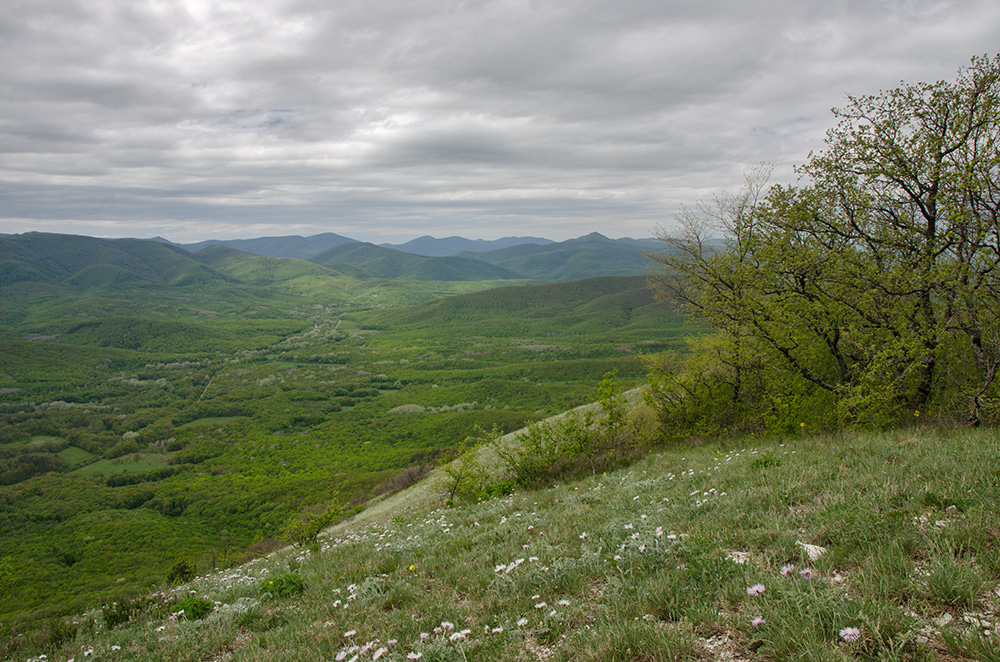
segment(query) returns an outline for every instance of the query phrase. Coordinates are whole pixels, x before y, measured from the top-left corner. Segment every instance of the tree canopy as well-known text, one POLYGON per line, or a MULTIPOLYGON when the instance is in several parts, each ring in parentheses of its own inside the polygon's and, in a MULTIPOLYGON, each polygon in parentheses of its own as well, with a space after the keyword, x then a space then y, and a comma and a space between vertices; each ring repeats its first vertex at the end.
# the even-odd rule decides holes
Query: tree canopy
POLYGON ((997 371, 1000 361, 1000 56, 975 58, 951 81, 909 84, 874 95, 848 96, 846 106, 833 110, 837 123, 827 133, 824 150, 809 155, 798 186, 768 185, 769 168, 752 170, 742 191, 685 211, 678 232, 659 232, 668 250, 654 257, 663 268, 653 281, 660 295, 679 298, 693 315, 718 330, 712 381, 724 389, 738 411, 787 409, 790 397, 802 407, 822 406, 842 421, 887 425, 929 409, 943 416, 960 416, 974 424, 997 416, 997 371))

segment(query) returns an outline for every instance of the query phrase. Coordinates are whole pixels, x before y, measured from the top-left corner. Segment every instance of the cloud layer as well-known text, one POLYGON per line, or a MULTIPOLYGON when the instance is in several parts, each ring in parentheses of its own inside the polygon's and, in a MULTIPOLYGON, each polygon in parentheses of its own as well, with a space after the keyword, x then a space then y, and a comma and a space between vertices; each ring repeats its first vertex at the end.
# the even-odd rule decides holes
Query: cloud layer
POLYGON ((523 233, 561 239, 597 231, 613 236, 648 236, 657 225, 668 225, 680 206, 738 186, 746 168, 763 161, 776 164, 775 179, 787 182, 833 121, 829 111, 849 94, 873 93, 905 81, 949 79, 974 55, 992 54, 1000 28, 1000 5, 986 0, 806 0, 720 1, 638 0, 257 0, 245 4, 223 0, 8 0, 0 24, 0 233, 39 230, 105 236, 163 236, 179 241, 332 231, 361 239, 396 240, 427 234, 492 238, 523 233))

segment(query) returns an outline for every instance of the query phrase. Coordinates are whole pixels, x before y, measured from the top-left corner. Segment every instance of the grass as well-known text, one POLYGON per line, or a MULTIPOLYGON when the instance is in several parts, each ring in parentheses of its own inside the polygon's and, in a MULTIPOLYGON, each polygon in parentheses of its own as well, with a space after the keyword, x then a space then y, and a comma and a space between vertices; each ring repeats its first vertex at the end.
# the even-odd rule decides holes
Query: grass
POLYGON ((95 461, 96 457, 95 455, 81 448, 70 446, 58 453, 58 456, 64 460, 69 467, 77 467, 89 464, 95 461))
POLYGON ((138 660, 486 660, 995 660, 1000 593, 1000 440, 995 430, 943 431, 916 429, 887 434, 765 440, 723 440, 653 453, 628 468, 485 501, 444 507, 436 473, 321 536, 318 547, 288 549, 153 595, 147 608, 119 628, 107 628, 100 609, 84 615, 63 644, 15 651, 21 660, 44 652, 49 660, 64 660, 91 649, 95 659, 138 660), (195 596, 209 600, 215 609, 203 619, 190 620, 174 615, 177 603, 195 596))

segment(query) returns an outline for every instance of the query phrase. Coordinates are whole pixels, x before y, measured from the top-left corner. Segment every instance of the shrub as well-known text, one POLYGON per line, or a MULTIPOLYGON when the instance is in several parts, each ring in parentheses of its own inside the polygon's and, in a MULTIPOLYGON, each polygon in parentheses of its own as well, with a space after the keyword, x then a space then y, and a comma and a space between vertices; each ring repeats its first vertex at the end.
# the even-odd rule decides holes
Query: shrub
POLYGON ((197 572, 194 565, 186 561, 179 561, 171 569, 167 577, 168 582, 172 584, 178 584, 188 582, 196 576, 197 572))
POLYGON ((431 465, 424 465, 422 464, 409 466, 385 480, 373 489, 372 496, 378 496, 384 494, 394 494, 416 483, 432 469, 431 465))
POLYGON ((268 592, 277 597, 288 597, 300 595, 305 591, 305 583, 303 579, 300 575, 292 573, 287 574, 277 575, 263 581, 261 585, 262 590, 268 592))
POLYGON ((141 614, 148 600, 128 595, 121 595, 116 601, 103 605, 101 610, 105 626, 110 629, 128 623, 141 614))
POLYGON ((532 424, 516 436, 513 443, 504 445, 496 435, 492 443, 494 450, 506 466, 516 484, 527 487, 539 486, 553 479, 582 475, 617 466, 633 458, 636 451, 647 441, 642 416, 627 414, 621 385, 617 378, 617 369, 605 374, 600 384, 597 407, 586 410, 582 416, 568 415, 561 419, 532 424))
POLYGON ((214 603, 204 598, 200 598, 194 597, 178 602, 174 606, 178 613, 183 611, 183 618, 189 620, 201 620, 214 611, 215 607, 214 603))
POLYGON ((294 517, 282 534, 281 538, 287 542, 299 545, 312 545, 316 543, 319 534, 344 514, 343 505, 334 502, 326 511, 320 514, 309 512, 294 517))

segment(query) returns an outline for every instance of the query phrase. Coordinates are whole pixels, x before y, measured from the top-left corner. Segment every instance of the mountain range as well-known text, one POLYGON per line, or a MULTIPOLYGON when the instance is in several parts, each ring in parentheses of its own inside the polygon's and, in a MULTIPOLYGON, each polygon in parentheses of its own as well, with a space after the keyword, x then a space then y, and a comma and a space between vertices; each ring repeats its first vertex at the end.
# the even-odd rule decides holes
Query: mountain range
POLYGON ((495 240, 489 240, 477 239, 473 240, 458 236, 452 236, 444 238, 437 238, 430 236, 423 236, 401 244, 379 244, 382 246, 420 255, 436 257, 442 257, 454 255, 464 252, 473 253, 480 253, 509 247, 522 244, 531 244, 542 245, 554 243, 552 240, 535 237, 506 237, 495 240))
POLYGON ((493 241, 423 237, 395 247, 361 242, 332 233, 310 236, 261 237, 254 239, 218 240, 182 245, 162 239, 103 239, 81 236, 31 232, 0 237, 0 287, 20 282, 38 282, 71 286, 162 285, 190 284, 199 281, 246 282, 244 278, 257 282, 277 269, 276 263, 260 262, 261 258, 298 261, 299 266, 285 265, 280 271, 321 272, 361 279, 385 279, 419 281, 450 281, 525 280, 556 282, 603 276, 644 275, 651 269, 646 253, 661 247, 657 239, 610 239, 598 233, 560 242, 531 237, 507 238, 493 241), (232 276, 238 262, 243 262, 239 278, 232 276), (454 254, 439 255, 454 249, 463 249, 454 254), (312 263, 316 267, 306 267, 301 261, 312 263), (415 253, 417 249, 433 255, 415 253))

